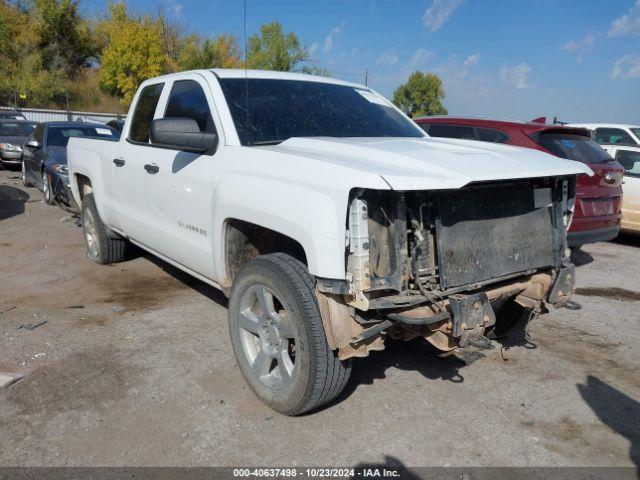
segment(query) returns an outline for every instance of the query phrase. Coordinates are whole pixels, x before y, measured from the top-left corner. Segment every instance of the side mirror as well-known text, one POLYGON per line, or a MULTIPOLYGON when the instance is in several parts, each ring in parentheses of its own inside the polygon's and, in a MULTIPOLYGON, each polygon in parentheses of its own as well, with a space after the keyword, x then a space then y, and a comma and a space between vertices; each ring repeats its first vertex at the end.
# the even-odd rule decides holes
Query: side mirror
POLYGON ((150 139, 152 144, 159 146, 188 152, 199 153, 213 153, 217 147, 218 141, 218 136, 214 133, 207 133, 201 132, 197 122, 191 118, 177 118, 170 117, 152 120, 150 131, 150 139))
POLYGON ((39 142, 35 140, 30 140, 24 145, 30 149, 35 150, 39 148, 41 146, 39 142))

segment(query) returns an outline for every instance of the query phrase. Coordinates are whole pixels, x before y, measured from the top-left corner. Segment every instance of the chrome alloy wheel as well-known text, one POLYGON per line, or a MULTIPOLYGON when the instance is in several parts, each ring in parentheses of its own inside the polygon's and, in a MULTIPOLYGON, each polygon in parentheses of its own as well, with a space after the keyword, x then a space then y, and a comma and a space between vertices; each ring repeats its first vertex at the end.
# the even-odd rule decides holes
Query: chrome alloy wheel
POLYGON ((252 372, 267 388, 279 390, 290 384, 295 371, 296 362, 295 334, 290 316, 273 292, 264 285, 257 284, 250 287, 243 295, 240 302, 239 328, 242 348, 252 372))
POLYGON ((85 208, 83 218, 83 228, 88 251, 90 258, 97 258, 99 254, 98 234, 97 233, 95 219, 90 209, 85 208))

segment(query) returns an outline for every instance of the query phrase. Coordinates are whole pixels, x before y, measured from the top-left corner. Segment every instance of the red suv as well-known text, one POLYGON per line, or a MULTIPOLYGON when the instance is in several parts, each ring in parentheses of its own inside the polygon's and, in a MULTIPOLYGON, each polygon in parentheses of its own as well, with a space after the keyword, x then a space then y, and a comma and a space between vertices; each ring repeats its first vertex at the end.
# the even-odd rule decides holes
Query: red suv
POLYGON ((531 122, 523 122, 454 117, 433 117, 415 118, 415 122, 431 137, 441 137, 487 141, 537 149, 560 157, 585 163, 594 171, 594 176, 580 175, 577 181, 576 203, 573 220, 568 233, 568 242, 571 247, 578 247, 587 243, 611 240, 617 236, 620 228, 621 211, 623 167, 596 143, 591 138, 589 131, 584 129, 544 123, 544 118, 531 122))

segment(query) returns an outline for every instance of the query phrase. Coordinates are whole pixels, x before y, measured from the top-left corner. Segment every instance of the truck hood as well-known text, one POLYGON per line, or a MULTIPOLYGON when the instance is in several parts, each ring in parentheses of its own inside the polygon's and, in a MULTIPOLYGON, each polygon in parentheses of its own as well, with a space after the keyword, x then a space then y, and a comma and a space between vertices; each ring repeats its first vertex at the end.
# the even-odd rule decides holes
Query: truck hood
POLYGON ((295 137, 273 146, 257 147, 285 154, 295 155, 337 165, 351 169, 378 175, 393 189, 400 190, 437 189, 456 189, 472 182, 581 174, 594 175, 589 167, 579 162, 565 160, 537 150, 470 140, 421 138, 345 138, 323 137, 303 138, 295 137))

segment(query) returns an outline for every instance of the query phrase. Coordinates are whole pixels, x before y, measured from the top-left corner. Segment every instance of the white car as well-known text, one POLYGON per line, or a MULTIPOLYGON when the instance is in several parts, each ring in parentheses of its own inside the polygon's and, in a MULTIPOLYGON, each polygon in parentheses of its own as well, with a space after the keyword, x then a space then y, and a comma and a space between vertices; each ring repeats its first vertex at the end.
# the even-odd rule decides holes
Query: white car
POLYGON ((640 125, 618 124, 605 124, 591 123, 589 124, 569 124, 566 126, 585 128, 592 132, 592 138, 598 143, 602 145, 613 145, 617 144, 632 145, 640 145, 640 125))
POLYGON ((134 99, 119 142, 73 137, 67 146, 72 191, 80 207, 88 258, 101 264, 122 260, 129 241, 226 293, 229 297, 229 331, 238 366, 255 394, 273 409, 286 414, 300 414, 329 402, 344 388, 351 372, 351 358, 383 349, 386 336, 408 340, 422 336, 442 350, 472 362, 490 343, 484 334, 501 332, 500 310, 508 304, 539 312, 544 302, 563 307, 573 292, 575 272, 568 255, 565 231, 571 219, 577 173, 593 174, 586 165, 525 148, 450 139, 427 139, 419 127, 383 97, 365 86, 321 77, 290 73, 213 69, 173 74, 144 81, 134 99))
POLYGON ((602 145, 602 147, 625 168, 623 191, 622 216, 621 229, 623 230, 640 233, 640 144, 639 147, 615 145, 602 145))

